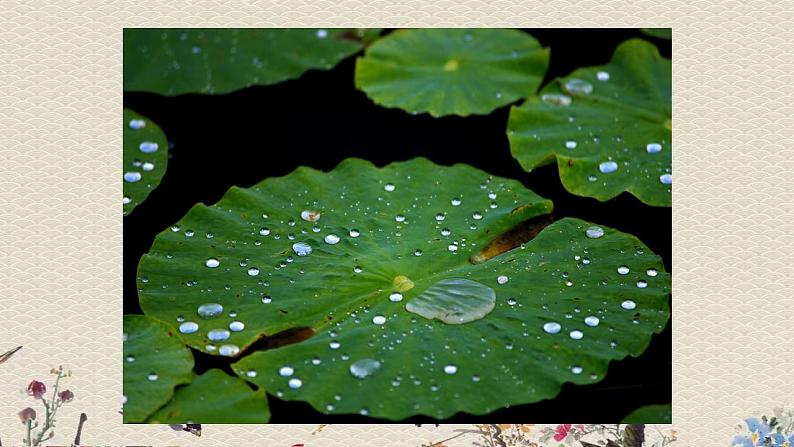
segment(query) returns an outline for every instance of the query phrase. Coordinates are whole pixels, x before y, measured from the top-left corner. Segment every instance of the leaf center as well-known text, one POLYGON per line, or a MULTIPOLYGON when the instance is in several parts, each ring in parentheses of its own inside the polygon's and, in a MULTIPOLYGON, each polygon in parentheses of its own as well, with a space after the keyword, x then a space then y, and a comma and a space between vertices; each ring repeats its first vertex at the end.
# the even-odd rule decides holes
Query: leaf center
POLYGON ((448 72, 457 71, 461 62, 457 59, 453 58, 446 62, 444 66, 444 70, 448 72))

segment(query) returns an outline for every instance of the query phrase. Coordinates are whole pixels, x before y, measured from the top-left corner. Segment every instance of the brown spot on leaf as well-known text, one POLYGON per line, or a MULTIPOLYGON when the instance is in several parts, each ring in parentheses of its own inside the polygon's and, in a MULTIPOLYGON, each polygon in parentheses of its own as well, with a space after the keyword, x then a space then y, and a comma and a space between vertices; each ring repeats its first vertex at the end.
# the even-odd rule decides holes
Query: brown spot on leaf
MULTIPOLYGON (((472 255, 469 260, 471 264, 479 264, 519 246, 531 240, 547 226, 554 222, 557 219, 552 215, 545 215, 536 217, 520 223, 511 229, 498 236, 481 249, 480 251, 472 255)), ((520 212, 523 207, 519 207, 512 211, 515 213, 520 212)))

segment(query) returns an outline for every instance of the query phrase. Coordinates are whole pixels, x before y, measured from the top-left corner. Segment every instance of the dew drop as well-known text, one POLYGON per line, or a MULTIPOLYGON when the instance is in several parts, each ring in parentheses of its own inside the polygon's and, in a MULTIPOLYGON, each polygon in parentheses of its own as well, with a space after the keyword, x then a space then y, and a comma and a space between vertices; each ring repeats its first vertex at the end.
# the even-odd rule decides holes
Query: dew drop
POLYGON ((141 119, 133 119, 129 121, 129 127, 136 130, 140 129, 145 127, 146 125, 145 121, 141 119))
POLYGON ((646 145, 646 151, 649 153, 656 153, 661 152, 662 148, 661 144, 657 143, 650 143, 646 145))
POLYGON ((504 284, 508 282, 509 280, 509 278, 507 276, 503 275, 499 276, 498 275, 497 281, 499 285, 504 284))
POLYGON ((457 206, 461 205, 462 202, 461 199, 457 198, 453 198, 451 201, 451 205, 453 206, 457 206))
POLYGON ((351 364, 349 368, 351 374, 355 377, 359 379, 363 379, 375 373, 379 369, 381 365, 379 361, 372 359, 367 358, 359 360, 351 364))
POLYGON ((123 199, 123 204, 129 204, 131 202, 131 198, 127 196, 124 196, 123 199))
POLYGON ((234 321, 229 324, 229 329, 234 332, 239 332, 245 329, 245 325, 243 322, 239 321, 234 321))
POLYGON ((260 271, 259 269, 255 267, 252 267, 247 270, 247 274, 250 276, 255 276, 259 275, 260 271))
POLYGON ((414 251, 414 255, 418 257, 418 256, 422 256, 423 253, 421 249, 417 249, 414 251))
POLYGON ((388 183, 384 185, 384 190, 388 192, 391 192, 395 190, 395 185, 391 183, 388 183))
POLYGON ((652 268, 650 268, 646 270, 646 272, 647 276, 652 277, 658 276, 657 275, 658 273, 656 269, 652 268))
POLYGON ((152 372, 148 374, 147 379, 150 381, 157 381, 158 379, 159 378, 157 373, 153 372, 152 372))
POLYGON ((639 280, 638 282, 637 280, 636 286, 639 288, 646 288, 648 284, 645 280, 639 280))
POLYGON ((578 330, 574 330, 569 333, 570 338, 571 338, 575 340, 579 340, 583 338, 583 332, 578 330))
POLYGON ((131 355, 129 355, 126 357, 126 361, 130 363, 134 362, 135 361, 135 357, 131 355))
POLYGON ((360 236, 360 232, 356 229, 351 229, 349 232, 349 236, 355 238, 360 236))
POLYGON ((626 300, 621 303, 621 307, 624 309, 628 310, 632 310, 636 308, 636 304, 634 301, 630 300, 626 300))
POLYGON ((288 377, 293 375, 294 371, 294 369, 290 366, 283 366, 278 371, 280 376, 284 377, 288 377))
POLYGON ((293 243, 292 248, 295 254, 299 256, 306 256, 312 253, 312 247, 308 243, 304 242, 293 243))
POLYGON ((140 173, 135 171, 129 171, 124 173, 123 177, 126 182, 128 182, 132 183, 140 181, 142 177, 140 173))
POLYGON ((180 324, 179 328, 179 332, 183 334, 191 334, 197 332, 199 328, 199 326, 197 323, 188 321, 181 324, 180 324))
POLYGON ((588 82, 581 79, 576 78, 572 78, 565 82, 564 86, 566 90, 570 93, 575 94, 590 94, 593 90, 593 86, 588 82))
POLYGON ((596 76, 599 81, 608 81, 610 78, 610 76, 608 72, 602 71, 598 71, 600 72, 597 72, 596 76))
POLYGON ((440 222, 445 220, 445 214, 443 213, 439 213, 435 215, 435 220, 440 222))
POLYGON ((144 153, 153 153, 157 151, 159 147, 157 143, 153 142, 142 142, 139 146, 139 150, 144 153))
POLYGON ((336 244, 340 241, 340 237, 334 234, 327 234, 324 239, 325 243, 332 245, 336 244))
POLYGON ((394 292, 389 295, 389 300, 392 302, 399 302, 403 300, 403 296, 402 294, 398 292, 394 292))
POLYGON ((386 322, 386 318, 384 316, 380 315, 375 315, 377 316, 373 317, 372 322, 377 325, 382 325, 386 322))
POLYGON ((259 230, 259 234, 263 236, 268 236, 270 233, 270 229, 264 227, 259 230))
POLYGON ((472 217, 473 219, 478 220, 482 219, 483 215, 479 212, 474 212, 472 215, 472 217))
POLYGON ((604 230, 600 227, 596 226, 592 226, 586 229, 586 236, 590 238, 599 238, 603 236, 604 234, 604 230))
POLYGON ((618 164, 616 162, 612 161, 606 161, 599 164, 599 171, 602 173, 606 174, 615 172, 618 168, 618 164))
POLYGON ((577 142, 572 140, 570 140, 565 142, 565 147, 568 149, 573 149, 577 147, 577 142))
POLYGON ((269 304, 272 302, 272 298, 269 296, 266 295, 262 297, 261 302, 264 304, 269 304))
POLYGON ((450 244, 448 247, 448 249, 449 251, 454 253, 455 252, 458 250, 458 246, 453 244, 450 244))
POLYGON ((217 316, 223 312, 223 306, 217 303, 206 303, 199 306, 197 310, 198 315, 204 319, 211 319, 217 316))
POLYGON ((553 322, 548 322, 543 325, 543 330, 547 333, 552 334, 556 334, 560 332, 561 330, 561 326, 559 323, 553 322))
POLYGON ((356 273, 360 273, 364 270, 359 266, 355 266, 354 268, 354 272, 356 273))
POLYGON ((451 230, 450 230, 447 228, 443 228, 440 232, 441 235, 444 236, 449 236, 451 234, 451 230))
POLYGON ((213 329, 208 332, 207 338, 212 341, 223 341, 229 338, 230 334, 229 330, 221 329, 213 329))
POLYGON ((215 258, 208 258, 205 263, 206 267, 211 268, 215 268, 219 266, 220 264, 219 260, 215 258))
POLYGON ((316 37, 320 39, 323 39, 327 37, 328 35, 328 34, 327 30, 323 29, 318 29, 316 32, 316 37))
POLYGON ((340 343, 336 341, 333 341, 329 343, 329 345, 330 349, 334 349, 334 350, 338 349, 341 345, 340 343))
POLYGON ((672 184, 672 175, 670 174, 664 174, 659 177, 659 181, 663 184, 669 185, 672 184))
POLYGON ((254 370, 249 370, 245 373, 247 377, 252 378, 256 377, 257 376, 257 372, 254 370))
POLYGON ((449 375, 451 375, 456 374, 457 370, 457 367, 453 364, 449 364, 444 367, 444 372, 449 375))
POLYGON ((561 94, 550 93, 541 95, 541 100, 545 103, 550 105, 559 106, 567 106, 571 105, 572 101, 571 97, 561 94))
POLYGON ((514 298, 508 298, 507 300, 507 304, 511 306, 513 306, 517 304, 517 300, 514 298))
POLYGON ((301 218, 305 221, 311 222, 315 222, 319 220, 321 216, 321 213, 317 211, 311 210, 305 210, 300 213, 301 218))
POLYGON ((572 373, 577 375, 582 373, 583 369, 582 367, 578 366, 574 366, 570 368, 572 373))
POLYGON ((584 319, 585 324, 586 324, 591 327, 595 327, 598 326, 600 321, 598 317, 593 316, 589 316, 584 319))
POLYGON ((293 378, 288 381, 288 386, 292 389, 299 389, 303 384, 303 382, 298 378, 293 378))
POLYGON ((629 267, 623 265, 617 268, 617 273, 624 275, 628 274, 630 271, 629 267))
POLYGON ((405 216, 400 214, 396 216, 395 216, 394 220, 397 222, 401 222, 400 223, 405 221, 405 216))

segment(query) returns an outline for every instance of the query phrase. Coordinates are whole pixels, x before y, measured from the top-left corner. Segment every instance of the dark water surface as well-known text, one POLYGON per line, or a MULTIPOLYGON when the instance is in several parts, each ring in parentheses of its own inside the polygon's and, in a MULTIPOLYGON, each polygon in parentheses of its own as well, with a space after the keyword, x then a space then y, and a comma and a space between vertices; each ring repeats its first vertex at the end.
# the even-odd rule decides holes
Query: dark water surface
MULTIPOLYGON (((124 221, 124 313, 141 313, 135 288, 136 269, 140 257, 149 250, 155 235, 174 224, 196 203, 215 204, 232 185, 249 187, 268 177, 285 175, 302 165, 328 171, 347 157, 361 157, 379 166, 420 156, 442 165, 466 163, 494 175, 516 179, 540 195, 552 200, 558 217, 571 216, 599 223, 636 236, 664 259, 666 269, 670 271, 672 209, 646 206, 628 193, 606 202, 570 195, 561 185, 555 164, 526 173, 511 156, 506 133, 509 105, 486 116, 432 118, 377 106, 353 86, 354 58, 347 58, 331 71, 310 71, 297 80, 264 87, 254 87, 223 95, 186 95, 171 97, 142 93, 124 93, 124 105, 152 119, 162 127, 172 145, 168 167, 161 184, 124 221)), ((590 423, 617 422, 637 406, 671 402, 671 325, 654 338, 643 356, 611 363, 607 377, 595 385, 577 386, 566 384, 557 399, 499 410, 486 416, 459 414, 444 422, 553 423, 563 422, 590 423)), ((644 36, 636 30, 541 29, 528 31, 552 51, 546 82, 584 66, 607 64, 616 46, 628 38, 643 37, 657 45, 664 57, 671 57, 671 42, 644 36)), ((322 415, 303 402, 286 402, 269 396, 273 423, 361 423, 388 422, 356 415, 322 415)), ((195 352, 198 372, 217 366, 230 372, 228 359, 195 352)), ((433 422, 429 417, 415 417, 403 422, 433 422)))

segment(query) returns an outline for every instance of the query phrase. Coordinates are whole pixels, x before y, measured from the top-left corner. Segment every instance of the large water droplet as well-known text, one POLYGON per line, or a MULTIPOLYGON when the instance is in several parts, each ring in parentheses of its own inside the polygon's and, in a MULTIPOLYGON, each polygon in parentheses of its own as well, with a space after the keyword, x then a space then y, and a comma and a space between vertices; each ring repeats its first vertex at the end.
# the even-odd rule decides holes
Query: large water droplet
POLYGON ((646 151, 649 153, 656 153, 661 152, 662 148, 661 144, 657 143, 650 143, 646 145, 646 151))
POLYGON ((292 389, 296 389, 300 388, 303 384, 303 382, 298 378, 293 378, 288 381, 288 386, 292 389))
POLYGON ((617 272, 622 275, 625 275, 629 273, 630 271, 629 267, 628 267, 624 265, 617 268, 617 272))
POLYGON ((576 78, 572 78, 565 82, 564 86, 566 90, 570 93, 575 94, 590 94, 593 90, 593 86, 588 82, 584 80, 576 78))
POLYGON ((391 183, 388 183, 384 185, 384 190, 388 192, 391 192, 395 190, 395 185, 391 183))
POLYGON ((183 323, 179 326, 179 329, 180 333, 187 334, 195 333, 199 329, 199 325, 197 323, 188 321, 183 323))
POLYGON ((386 322, 386 318, 384 316, 380 315, 375 315, 377 316, 373 317, 372 322, 377 325, 382 325, 386 322))
POLYGON ((221 329, 213 329, 208 332, 207 338, 212 341, 223 341, 229 338, 230 334, 229 330, 221 329))
POLYGON ((548 322, 543 325, 543 330, 547 333, 552 334, 556 334, 560 332, 561 330, 561 326, 559 323, 553 322, 548 322))
POLYGON ((279 375, 283 377, 288 377, 293 375, 294 371, 294 370, 291 366, 285 365, 279 369, 279 375))
POLYGON ((133 119, 129 121, 129 127, 136 130, 140 129, 145 127, 146 124, 144 120, 140 119, 133 119))
POLYGON ((398 292, 395 292, 390 294, 389 299, 392 302, 399 302, 403 300, 403 296, 402 294, 398 292))
POLYGON ((448 324, 461 324, 480 319, 489 313, 494 309, 496 297, 494 290, 480 283, 466 279, 458 278, 451 278, 437 282, 411 301, 406 304, 406 310, 429 319, 437 319, 448 324))
POLYGON ((599 238, 603 236, 604 234, 604 230, 600 227, 596 226, 592 226, 586 229, 586 236, 590 238, 599 238))
POLYGON ((210 268, 214 268, 218 267, 220 263, 218 259, 214 258, 208 258, 205 263, 206 267, 210 268))
POLYGON ((574 330, 569 333, 570 338, 577 340, 579 340, 583 338, 583 332, 578 330, 574 330))
POLYGON ((456 374, 457 370, 457 366, 456 366, 453 364, 449 364, 444 367, 444 372, 447 374, 451 375, 456 374))
POLYGON ((322 214, 318 211, 310 210, 303 210, 300 215, 303 220, 310 222, 315 222, 319 220, 322 214))
POLYGON ((226 344, 219 347, 218 352, 220 355, 229 357, 237 355, 239 352, 239 347, 235 345, 230 344, 226 344))
POLYGON ((299 256, 306 256, 312 253, 312 247, 308 243, 304 242, 293 243, 292 247, 293 251, 299 256))
POLYGON ((504 275, 501 275, 497 277, 497 281, 499 285, 504 284, 508 282, 509 280, 509 278, 508 277, 504 275))
POLYGON ((567 95, 551 93, 541 95, 541 100, 545 103, 550 105, 561 106, 567 106, 571 105, 572 101, 571 97, 567 96, 567 95))
POLYGON ((359 379, 363 379, 373 374, 379 369, 381 365, 379 361, 372 359, 366 359, 359 360, 351 364, 349 369, 351 374, 355 377, 359 379))
POLYGON ((142 142, 139 146, 139 150, 144 153, 153 153, 157 151, 159 147, 157 143, 153 142, 142 142))
POLYGON ((197 310, 198 315, 204 319, 211 319, 215 317, 223 312, 223 306, 217 303, 206 303, 199 306, 197 310))
POLYGON ((663 184, 669 185, 672 184, 672 175, 670 174, 664 174, 659 177, 659 181, 663 184))
POLYGON ((615 172, 618 168, 618 164, 614 161, 606 161, 599 164, 599 171, 602 173, 606 174, 615 172))
POLYGON ((621 303, 621 307, 624 309, 628 310, 632 310, 636 308, 636 304, 634 301, 630 300, 626 300, 621 303))
POLYGON ((255 276, 259 275, 260 271, 257 267, 252 267, 247 270, 247 274, 250 276, 255 276))
POLYGON ((593 316, 589 316, 584 319, 585 324, 589 326, 594 327, 598 326, 598 325, 600 321, 598 317, 593 316))
POLYGON ((140 181, 142 177, 140 173, 135 171, 130 171, 124 173, 123 177, 126 182, 128 182, 132 183, 140 181))
POLYGON ((244 323, 240 321, 234 321, 229 324, 229 328, 231 331, 238 332, 242 331, 245 327, 244 323))

